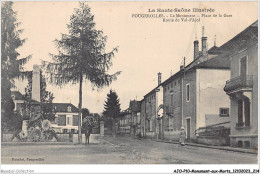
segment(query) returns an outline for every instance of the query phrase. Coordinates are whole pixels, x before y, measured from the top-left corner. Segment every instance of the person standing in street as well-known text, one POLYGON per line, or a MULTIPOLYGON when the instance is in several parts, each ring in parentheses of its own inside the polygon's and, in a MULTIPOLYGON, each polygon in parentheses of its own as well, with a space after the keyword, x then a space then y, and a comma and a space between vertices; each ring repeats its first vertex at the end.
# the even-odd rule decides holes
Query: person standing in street
POLYGON ((86 127, 85 132, 86 144, 89 144, 90 130, 91 129, 87 128, 86 127))
POLYGON ((185 128, 183 127, 181 127, 180 136, 180 143, 183 147, 185 144, 186 135, 185 128))

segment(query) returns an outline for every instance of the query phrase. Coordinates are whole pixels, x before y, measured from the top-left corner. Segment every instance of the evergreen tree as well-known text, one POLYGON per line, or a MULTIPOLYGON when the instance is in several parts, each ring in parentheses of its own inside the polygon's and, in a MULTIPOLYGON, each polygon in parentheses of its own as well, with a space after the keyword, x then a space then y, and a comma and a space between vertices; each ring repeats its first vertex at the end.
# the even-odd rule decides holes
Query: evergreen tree
POLYGON ((108 127, 112 128, 114 119, 119 115, 121 110, 120 105, 120 101, 116 92, 112 90, 110 90, 110 91, 107 95, 107 101, 105 101, 104 107, 104 111, 103 113, 105 121, 108 126, 108 127))
MULTIPOLYGON (((61 39, 59 40, 55 39, 55 45, 59 51, 58 55, 51 54, 53 62, 43 62, 43 65, 45 65, 47 73, 49 73, 50 82, 59 86, 62 86, 68 83, 79 83, 79 115, 81 115, 82 109, 82 87, 83 79, 90 81, 93 87, 101 87, 110 85, 114 81, 121 72, 117 72, 113 74, 108 74, 108 71, 112 65, 112 59, 117 49, 116 47, 111 51, 107 53, 105 51, 107 37, 103 35, 103 31, 95 29, 94 15, 91 14, 91 8, 83 2, 79 2, 80 7, 74 10, 74 14, 70 18, 70 22, 67 26, 70 34, 62 34, 61 39)), ((81 143, 81 121, 79 116, 79 139, 79 143, 81 143)))
POLYGON ((30 56, 24 58, 18 59, 19 54, 16 50, 20 47, 25 43, 25 39, 20 39, 20 35, 23 30, 19 29, 20 24, 17 20, 17 16, 16 12, 14 12, 12 8, 13 2, 9 1, 2 3, 1 10, 1 107, 2 129, 9 129, 12 122, 14 122, 13 119, 16 119, 16 115, 13 114, 14 104, 11 97, 11 93, 10 89, 15 86, 14 81, 15 78, 22 78, 22 79, 26 77, 27 72, 24 72, 23 65, 32 57, 30 56))

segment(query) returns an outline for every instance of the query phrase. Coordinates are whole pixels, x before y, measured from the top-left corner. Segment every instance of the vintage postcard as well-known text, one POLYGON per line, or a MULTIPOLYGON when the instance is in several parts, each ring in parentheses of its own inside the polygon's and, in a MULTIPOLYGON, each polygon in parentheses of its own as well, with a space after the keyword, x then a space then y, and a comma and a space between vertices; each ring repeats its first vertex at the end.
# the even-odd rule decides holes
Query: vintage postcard
MULTIPOLYGON (((3 167, 0 173, 34 173, 55 172, 47 167, 42 168, 43 164, 62 164, 58 173, 88 173, 88 170, 74 170, 66 164, 113 164, 117 165, 134 164, 170 164, 169 173, 259 173, 258 160, 258 2, 240 1, 221 2, 215 1, 174 2, 108 1, 101 2, 87 1, 2 1, 1 6, 1 163, 3 167), (214 167, 199 167, 191 164, 214 164, 214 167), (18 164, 21 168, 10 168, 18 164), (26 169, 21 166, 26 165, 26 169)), ((145 167, 142 169, 125 168, 123 172, 155 172, 159 170, 145 167)), ((96 172, 109 172, 96 165, 96 172)))

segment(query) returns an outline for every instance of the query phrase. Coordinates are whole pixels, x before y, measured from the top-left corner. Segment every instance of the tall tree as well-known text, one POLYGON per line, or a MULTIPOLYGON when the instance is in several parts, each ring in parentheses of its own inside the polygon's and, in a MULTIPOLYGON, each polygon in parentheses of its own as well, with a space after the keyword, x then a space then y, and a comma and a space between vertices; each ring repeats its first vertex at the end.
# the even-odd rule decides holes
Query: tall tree
POLYGON ((89 80, 93 87, 101 87, 110 85, 114 81, 121 72, 117 72, 113 74, 108 74, 108 71, 112 65, 112 59, 117 48, 111 49, 113 50, 107 53, 106 54, 105 49, 107 37, 103 35, 103 31, 95 29, 94 15, 92 15, 90 7, 83 2, 79 2, 79 8, 75 9, 74 12, 70 18, 70 22, 67 26, 70 34, 62 34, 60 40, 54 40, 55 44, 59 52, 57 55, 51 54, 53 62, 48 62, 42 61, 46 68, 46 72, 49 74, 50 82, 59 86, 62 86, 70 82, 75 83, 79 83, 79 133, 78 135, 79 143, 81 143, 81 121, 80 119, 82 103, 82 87, 83 79, 89 80))
POLYGON ((15 86, 14 79, 18 77, 22 79, 26 77, 26 73, 23 68, 23 66, 32 56, 28 56, 24 58, 18 59, 20 54, 16 50, 25 43, 25 39, 20 39, 20 35, 23 30, 19 29, 20 24, 17 20, 17 16, 16 12, 12 8, 13 2, 9 1, 2 3, 1 10, 1 105, 2 129, 6 128, 6 125, 8 125, 8 120, 12 122, 12 118, 9 116, 14 116, 13 113, 14 106, 13 102, 11 98, 11 93, 10 89, 15 86))
POLYGON ((116 92, 112 90, 110 90, 110 91, 107 95, 107 102, 106 100, 104 106, 104 110, 103 114, 107 125, 111 127, 109 128, 112 128, 114 120, 120 113, 121 110, 120 105, 120 101, 116 92))

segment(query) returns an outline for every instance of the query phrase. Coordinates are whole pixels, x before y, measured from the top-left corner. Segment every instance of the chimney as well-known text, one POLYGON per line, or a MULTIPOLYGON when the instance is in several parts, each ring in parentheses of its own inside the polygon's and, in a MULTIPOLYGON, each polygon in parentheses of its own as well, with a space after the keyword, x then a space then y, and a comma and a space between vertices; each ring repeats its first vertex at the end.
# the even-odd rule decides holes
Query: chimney
POLYGON ((206 56, 207 54, 207 50, 208 52, 207 47, 207 37, 204 36, 204 25, 202 28, 202 39, 201 37, 202 43, 202 56, 206 56))
POLYGON ((158 85, 162 84, 161 83, 161 73, 159 71, 158 76, 158 85))
POLYGON ((199 42, 200 41, 196 40, 194 42, 194 60, 199 57, 199 42))
POLYGON ((32 82, 32 99, 37 101, 40 102, 40 69, 38 65, 33 65, 33 69, 32 82))

